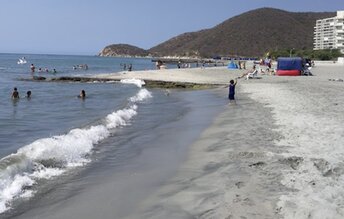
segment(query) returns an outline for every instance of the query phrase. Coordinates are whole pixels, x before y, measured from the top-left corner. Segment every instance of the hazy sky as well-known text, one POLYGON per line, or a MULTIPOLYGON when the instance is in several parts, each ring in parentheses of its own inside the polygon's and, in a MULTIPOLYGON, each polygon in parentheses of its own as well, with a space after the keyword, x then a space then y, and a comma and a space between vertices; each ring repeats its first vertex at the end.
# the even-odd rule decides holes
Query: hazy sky
POLYGON ((146 49, 150 48, 179 34, 212 27, 234 16, 253 9, 264 7, 271 7, 295 12, 304 11, 311 11, 318 12, 344 10, 344 0, 220 0, 99 0, 0 0, 0 53, 38 53, 61 54, 79 54, 94 55, 107 45, 117 43, 128 43, 146 49))

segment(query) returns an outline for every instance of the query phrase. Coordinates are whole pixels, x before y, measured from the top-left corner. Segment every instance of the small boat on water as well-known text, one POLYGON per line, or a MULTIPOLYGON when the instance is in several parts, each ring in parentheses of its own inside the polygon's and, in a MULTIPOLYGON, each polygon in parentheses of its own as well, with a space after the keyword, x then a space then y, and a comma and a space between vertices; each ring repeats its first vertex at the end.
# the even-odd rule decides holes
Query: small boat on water
POLYGON ((23 58, 19 58, 19 61, 18 59, 17 64, 26 64, 27 62, 25 58, 26 57, 21 57, 23 58))

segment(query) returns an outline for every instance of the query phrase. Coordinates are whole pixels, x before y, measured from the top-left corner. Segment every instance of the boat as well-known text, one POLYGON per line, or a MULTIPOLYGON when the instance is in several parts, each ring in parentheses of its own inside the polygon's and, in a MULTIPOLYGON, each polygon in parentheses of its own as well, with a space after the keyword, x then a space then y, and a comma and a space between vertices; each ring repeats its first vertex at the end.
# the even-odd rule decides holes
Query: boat
POLYGON ((27 62, 25 58, 26 57, 21 57, 23 58, 19 58, 19 61, 18 59, 17 64, 26 64, 27 62))

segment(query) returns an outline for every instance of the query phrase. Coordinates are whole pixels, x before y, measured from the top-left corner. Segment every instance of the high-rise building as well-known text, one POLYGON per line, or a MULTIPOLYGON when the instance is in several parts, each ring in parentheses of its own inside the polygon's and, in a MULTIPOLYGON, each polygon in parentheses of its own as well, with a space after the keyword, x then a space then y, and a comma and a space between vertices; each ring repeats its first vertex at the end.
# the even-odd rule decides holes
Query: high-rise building
POLYGON ((314 28, 314 50, 329 49, 340 49, 341 52, 344 53, 344 11, 337 11, 337 15, 336 17, 321 19, 316 21, 316 25, 314 28))

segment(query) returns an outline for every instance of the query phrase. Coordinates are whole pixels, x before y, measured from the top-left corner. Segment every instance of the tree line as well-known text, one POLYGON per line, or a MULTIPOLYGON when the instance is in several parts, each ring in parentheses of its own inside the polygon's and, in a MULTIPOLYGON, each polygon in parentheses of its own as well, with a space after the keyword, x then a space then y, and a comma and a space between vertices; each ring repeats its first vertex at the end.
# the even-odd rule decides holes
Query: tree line
POLYGON ((308 58, 316 60, 336 60, 338 57, 343 56, 339 49, 329 49, 321 50, 301 49, 280 49, 282 50, 277 50, 269 52, 269 54, 271 58, 276 59, 279 57, 299 57, 308 58))

